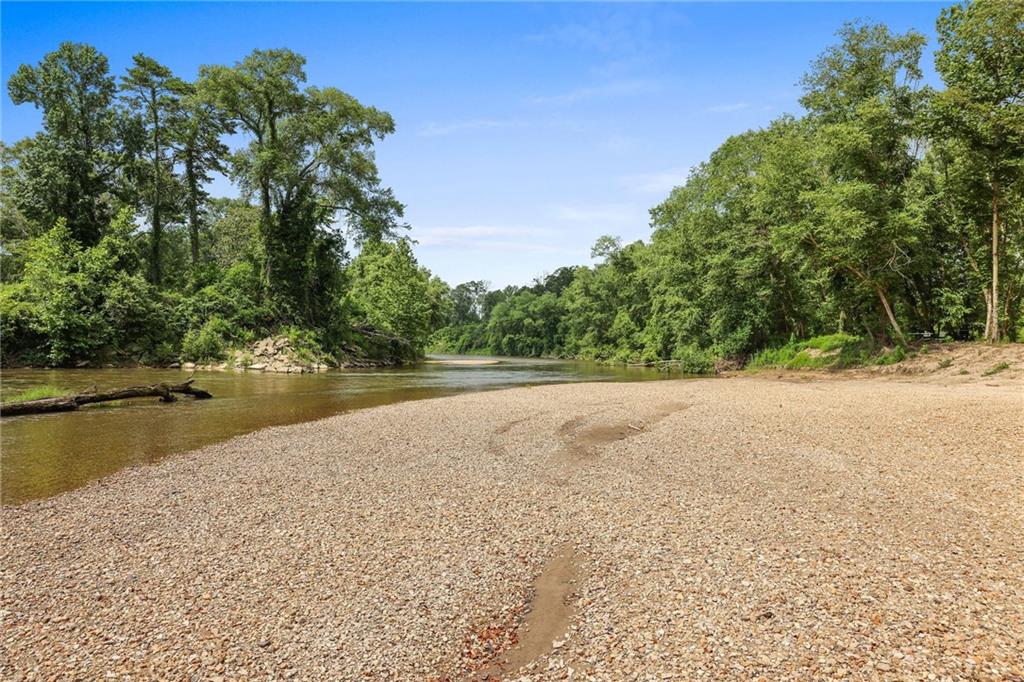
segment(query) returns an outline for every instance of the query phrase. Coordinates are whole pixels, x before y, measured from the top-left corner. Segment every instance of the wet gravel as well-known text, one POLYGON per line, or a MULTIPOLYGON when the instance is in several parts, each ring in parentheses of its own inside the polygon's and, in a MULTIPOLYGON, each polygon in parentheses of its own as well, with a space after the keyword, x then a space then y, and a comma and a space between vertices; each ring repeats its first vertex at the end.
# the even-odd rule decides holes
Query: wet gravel
POLYGON ((761 378, 544 386, 399 404, 252 434, 112 477, 53 499, 5 508, 2 513, 0 679, 220 679, 469 680, 485 669, 504 679, 690 680, 711 679, 1021 679, 1024 675, 1024 399, 1020 385, 938 385, 875 379, 794 383, 761 378), (518 641, 533 595, 533 584, 560 546, 574 548, 570 626, 552 647, 520 670, 503 670, 494 662, 518 641))

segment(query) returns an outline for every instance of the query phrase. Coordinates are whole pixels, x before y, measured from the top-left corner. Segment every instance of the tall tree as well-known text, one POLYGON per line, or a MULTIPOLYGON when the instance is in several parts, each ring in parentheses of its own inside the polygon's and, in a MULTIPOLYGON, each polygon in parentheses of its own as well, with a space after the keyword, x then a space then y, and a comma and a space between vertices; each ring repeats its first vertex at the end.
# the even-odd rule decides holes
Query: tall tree
POLYGON ((483 297, 487 294, 489 286, 487 282, 482 280, 475 280, 459 284, 451 289, 450 296, 452 307, 452 315, 451 324, 459 325, 481 321, 481 317, 483 305, 483 297))
POLYGON ((372 241, 365 246, 350 267, 351 288, 349 296, 359 316, 375 329, 401 337, 419 349, 436 323, 437 313, 443 293, 431 279, 428 270, 419 266, 412 252, 409 240, 401 239, 394 243, 372 241))
POLYGON ((231 157, 232 173, 245 189, 258 195, 261 208, 261 232, 265 247, 264 280, 277 304, 282 320, 311 322, 317 291, 309 287, 311 249, 337 238, 329 235, 340 217, 359 242, 381 240, 396 235, 403 208, 388 188, 381 187, 373 154, 373 143, 395 130, 390 115, 362 104, 336 88, 299 88, 305 82, 304 58, 286 49, 254 52, 233 67, 203 67, 199 84, 230 120, 252 136, 249 145, 231 157))
POLYGON ((190 84, 186 84, 181 102, 183 115, 176 120, 176 128, 173 132, 173 158, 183 168, 185 191, 185 200, 188 223, 191 259, 194 275, 199 264, 200 252, 200 237, 204 208, 210 197, 204 188, 212 179, 212 173, 225 171, 228 150, 222 141, 222 135, 233 132, 233 127, 203 93, 190 84))
POLYGON ((147 140, 143 153, 149 163, 149 171, 144 185, 143 200, 150 208, 150 280, 159 287, 161 281, 161 250, 165 213, 173 209, 172 193, 171 188, 175 181, 172 162, 167 152, 170 146, 168 129, 173 130, 176 119, 181 117, 180 100, 185 84, 173 75, 170 69, 140 52, 133 57, 133 63, 122 80, 120 88, 132 110, 136 111, 143 122, 147 140))
MULTIPOLYGON (((253 138, 247 148, 234 154, 231 159, 233 174, 247 192, 257 194, 261 211, 261 231, 265 244, 271 244, 274 236, 274 207, 272 201, 272 191, 283 157, 278 131, 283 118, 301 111, 302 97, 299 87, 305 80, 305 58, 287 49, 256 50, 233 67, 218 65, 201 67, 199 84, 229 121, 236 125, 253 138)), ((264 283, 270 288, 273 280, 272 255, 269 249, 263 267, 264 283)))
POLYGON ((934 108, 939 135, 959 143, 962 162, 984 173, 987 181, 987 211, 989 215, 991 272, 986 298, 985 338, 996 342, 1006 332, 1000 316, 1000 254, 1003 243, 1006 208, 1014 186, 1020 183, 1024 167, 1024 3, 1017 0, 978 0, 943 9, 937 23, 940 47, 936 55, 936 66, 948 89, 935 95, 934 108))
POLYGON ((894 303, 894 290, 902 286, 906 268, 913 264, 912 252, 918 245, 918 236, 903 215, 904 186, 918 158, 917 120, 924 98, 919 61, 925 38, 914 31, 895 36, 883 25, 846 24, 839 32, 841 42, 820 55, 803 81, 805 93, 802 99, 817 135, 817 162, 826 179, 821 188, 807 194, 812 209, 808 220, 798 223, 798 237, 807 244, 821 263, 835 272, 847 272, 877 297, 885 319, 899 340, 905 338, 894 303))
POLYGON ((55 52, 48 53, 38 65, 21 64, 8 81, 8 91, 14 104, 31 103, 43 112, 43 131, 20 147, 21 182, 11 190, 21 212, 28 218, 48 227, 63 217, 72 236, 85 245, 95 244, 113 214, 116 174, 122 162, 118 131, 118 117, 112 105, 116 88, 106 57, 89 45, 64 41, 55 52))

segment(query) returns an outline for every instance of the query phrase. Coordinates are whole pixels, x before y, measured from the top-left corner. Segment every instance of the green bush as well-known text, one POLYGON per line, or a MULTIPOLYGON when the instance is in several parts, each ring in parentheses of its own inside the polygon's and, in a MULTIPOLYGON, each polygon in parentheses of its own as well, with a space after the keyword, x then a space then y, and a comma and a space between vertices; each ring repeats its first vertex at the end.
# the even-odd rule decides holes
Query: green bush
MULTIPOLYGON (((806 369, 840 368, 860 365, 870 361, 872 354, 871 346, 860 337, 840 333, 820 336, 798 341, 792 340, 782 347, 765 349, 755 354, 746 367, 753 369, 764 368, 806 369)), ((903 349, 899 348, 890 355, 902 359, 903 349)))
POLYGON ((248 262, 238 262, 226 269, 219 278, 188 296, 183 297, 177 307, 176 313, 185 328, 196 328, 216 316, 230 323, 233 330, 232 338, 238 338, 242 330, 260 330, 267 333, 266 321, 272 317, 266 307, 260 303, 260 279, 256 267, 248 262))
POLYGON ((35 323, 34 307, 26 300, 24 284, 5 284, 0 284, 0 357, 5 365, 17 358, 31 360, 22 356, 35 355, 41 340, 34 331, 35 323))
POLYGON ((873 361, 875 365, 888 365, 895 364, 904 360, 907 356, 906 350, 902 346, 898 346, 889 352, 885 352, 875 357, 873 361))
POLYGON ((427 352, 436 353, 461 354, 485 354, 491 351, 486 342, 486 324, 482 322, 471 322, 460 325, 456 325, 440 328, 429 337, 426 348, 427 352))
POLYGON ((324 359, 325 353, 318 337, 313 330, 291 326, 281 330, 281 335, 287 337, 289 341, 296 359, 305 364, 315 364, 324 359))
POLYGON ((107 354, 144 356, 173 337, 166 323, 163 296, 138 273, 139 264, 131 215, 125 211, 114 220, 96 246, 82 247, 63 221, 26 244, 23 278, 17 285, 4 285, 0 297, 0 308, 5 358, 15 354, 27 362, 63 365, 107 354))
POLYGON ((200 362, 209 362, 222 360, 225 355, 227 345, 226 340, 231 334, 231 327, 227 322, 218 317, 212 317, 201 328, 190 330, 186 333, 182 342, 182 358, 187 361, 200 362))
POLYGON ((991 376, 1006 370, 1010 368, 1009 364, 1005 362, 1001 362, 982 372, 982 376, 985 377, 991 376))
POLYGON ((671 358, 679 363, 674 367, 683 373, 692 374, 706 374, 714 371, 714 360, 708 353, 692 345, 684 345, 676 348, 671 358))

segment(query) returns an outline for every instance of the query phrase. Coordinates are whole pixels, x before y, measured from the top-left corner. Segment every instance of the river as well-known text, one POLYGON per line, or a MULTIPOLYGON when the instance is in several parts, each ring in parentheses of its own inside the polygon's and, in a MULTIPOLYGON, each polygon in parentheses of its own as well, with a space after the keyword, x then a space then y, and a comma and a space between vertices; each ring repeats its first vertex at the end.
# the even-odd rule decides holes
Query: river
MULTIPOLYGON (((300 375, 218 372, 196 372, 196 385, 213 393, 215 399, 197 402, 187 397, 168 405, 151 398, 129 401, 113 406, 90 406, 71 413, 5 418, 0 429, 0 499, 4 505, 18 504, 68 491, 131 465, 147 463, 265 427, 309 421, 360 408, 513 386, 584 381, 631 381, 661 378, 665 375, 646 369, 603 366, 596 363, 516 358, 490 358, 497 364, 475 364, 488 359, 478 357, 432 356, 425 362, 401 368, 335 371, 300 375), (455 361, 470 361, 474 364, 451 364, 455 361)), ((94 385, 102 389, 183 380, 187 375, 180 370, 122 369, 41 370, 35 369, 3 370, 0 396, 7 397, 32 386, 53 385, 77 392, 94 385)))

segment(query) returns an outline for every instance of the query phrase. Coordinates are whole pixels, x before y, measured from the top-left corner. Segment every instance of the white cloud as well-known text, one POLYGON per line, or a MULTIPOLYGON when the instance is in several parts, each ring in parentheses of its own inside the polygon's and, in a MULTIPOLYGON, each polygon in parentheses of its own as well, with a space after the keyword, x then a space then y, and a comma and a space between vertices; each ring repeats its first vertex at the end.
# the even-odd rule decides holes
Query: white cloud
POLYGON ((654 194, 666 194, 676 187, 685 183, 690 173, 689 169, 678 167, 658 172, 625 176, 621 180, 622 185, 632 192, 654 194))
POLYGON ((423 126, 417 131, 418 135, 425 137, 433 137, 446 136, 465 131, 501 130, 533 128, 546 128, 559 129, 567 131, 580 131, 583 127, 579 122, 557 118, 551 118, 546 120, 516 119, 475 119, 445 123, 432 122, 423 126))
MULTIPOLYGON (((590 223, 605 226, 612 226, 616 224, 629 224, 636 221, 638 212, 636 207, 626 204, 584 205, 571 204, 554 206, 554 213, 557 219, 575 223, 590 223)), ((641 209, 638 214, 642 217, 646 211, 641 209)))
POLYGON ((659 49, 673 38, 673 31, 690 23, 688 18, 676 8, 659 5, 645 5, 625 8, 615 6, 589 7, 585 15, 576 13, 574 18, 540 33, 526 36, 531 41, 564 45, 570 48, 608 53, 647 53, 659 49))
POLYGON ((526 226, 470 225, 468 226, 443 226, 414 228, 411 235, 422 247, 444 247, 502 252, 551 253, 565 253, 564 249, 544 243, 545 239, 551 239, 555 234, 554 230, 526 226))
POLYGON ((738 111, 750 108, 750 104, 746 102, 737 102, 735 103, 729 103, 712 106, 707 108, 707 112, 718 113, 726 113, 738 111))
POLYGON ((526 121, 511 119, 474 119, 447 123, 429 123, 421 128, 417 133, 422 136, 444 136, 463 131, 472 130, 485 130, 515 128, 525 127, 530 124, 526 121))
POLYGON ((535 104, 568 104, 590 99, 616 97, 653 92, 660 89, 660 84, 653 80, 631 80, 629 81, 617 81, 595 86, 582 87, 564 93, 533 97, 530 101, 535 104))
POLYGON ((637 144, 635 139, 629 136, 617 135, 610 135, 601 141, 601 146, 605 149, 612 152, 626 152, 635 149, 637 144))

